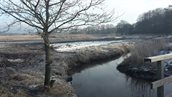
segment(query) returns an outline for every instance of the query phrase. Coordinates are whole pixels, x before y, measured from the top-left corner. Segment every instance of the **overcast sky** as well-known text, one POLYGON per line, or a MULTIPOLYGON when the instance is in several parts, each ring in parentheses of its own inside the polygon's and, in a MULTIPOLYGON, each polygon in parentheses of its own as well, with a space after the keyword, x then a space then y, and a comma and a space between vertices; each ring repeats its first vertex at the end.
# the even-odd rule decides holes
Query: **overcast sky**
POLYGON ((150 10, 152 10, 158 8, 165 8, 169 6, 170 5, 172 5, 172 0, 106 0, 106 5, 109 10, 112 9, 116 10, 115 11, 115 13, 117 16, 123 14, 118 20, 122 20, 120 19, 128 21, 130 23, 135 23, 139 15, 150 10))
MULTIPOLYGON (((111 11, 110 10, 114 9, 115 13, 114 16, 119 16, 121 17, 117 19, 119 20, 112 23, 112 24, 116 25, 120 20, 125 20, 132 24, 133 23, 135 23, 139 15, 143 14, 143 13, 148 11, 151 10, 158 8, 166 8, 170 5, 172 5, 172 0, 105 0, 105 5, 107 9, 107 10, 111 11), (123 16, 120 16, 121 15, 123 16)), ((4 23, 1 22, 6 21, 7 23, 7 19, 3 18, 0 18, 1 23, 0 26, 1 26, 0 29, 3 27, 4 23)), ((8 20, 9 22, 9 17, 8 20)))

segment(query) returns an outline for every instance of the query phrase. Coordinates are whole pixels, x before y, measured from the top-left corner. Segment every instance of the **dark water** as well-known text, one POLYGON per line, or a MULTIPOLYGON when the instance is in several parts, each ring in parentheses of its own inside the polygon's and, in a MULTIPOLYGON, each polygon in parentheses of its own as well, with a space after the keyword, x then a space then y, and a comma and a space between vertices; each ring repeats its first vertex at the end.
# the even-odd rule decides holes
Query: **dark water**
MULTIPOLYGON (((124 57, 119 58, 119 59, 112 61, 99 65, 83 70, 79 73, 74 74, 73 77, 72 84, 75 89, 78 96, 79 97, 156 97, 156 90, 151 90, 150 88, 150 84, 146 82, 133 79, 121 73, 116 69, 117 65, 121 63, 124 59, 124 57)), ((167 85, 169 86, 165 87, 165 94, 171 94, 170 91, 172 92, 172 85, 167 85)))

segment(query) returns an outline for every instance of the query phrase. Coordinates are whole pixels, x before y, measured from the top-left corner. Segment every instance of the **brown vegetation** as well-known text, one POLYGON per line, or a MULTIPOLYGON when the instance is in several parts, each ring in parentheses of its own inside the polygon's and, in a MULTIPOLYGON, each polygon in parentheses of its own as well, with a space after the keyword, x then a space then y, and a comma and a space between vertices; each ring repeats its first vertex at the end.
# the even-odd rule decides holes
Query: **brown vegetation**
POLYGON ((144 63, 144 58, 159 54, 160 50, 164 50, 168 49, 168 44, 167 40, 163 39, 155 39, 153 40, 154 39, 150 40, 141 41, 134 43, 134 44, 130 49, 130 53, 131 55, 120 64, 117 68, 118 70, 131 76, 134 77, 141 79, 150 80, 155 80, 156 78, 156 69, 157 69, 156 65, 152 65, 144 63))
POLYGON ((143 65, 144 63, 144 58, 147 57, 152 56, 158 54, 159 54, 160 49, 161 50, 163 50, 167 49, 168 45, 167 41, 163 39, 163 40, 156 39, 154 40, 148 40, 137 42, 133 45, 135 46, 131 46, 133 47, 131 48, 130 49, 131 56, 127 59, 125 61, 123 61, 132 65, 143 65))
MULTIPOLYGON (((0 97, 76 97, 73 95, 73 91, 70 85, 67 84, 61 76, 56 76, 55 79, 57 79, 54 85, 55 85, 52 89, 51 91, 55 91, 49 93, 43 92, 43 90, 41 87, 43 86, 43 82, 44 76, 43 78, 44 70, 44 56, 42 47, 43 49, 42 45, 27 45, 24 44, 20 45, 4 45, 4 46, 0 48, 0 81, 1 85, 0 86, 0 97)), ((57 67, 59 66, 57 62, 53 64, 57 67)), ((62 65, 61 68, 63 68, 62 65)))
POLYGON ((75 68, 83 69, 90 66, 94 66, 94 64, 89 64, 98 61, 105 61, 109 59, 116 58, 122 55, 123 54, 128 52, 128 48, 129 46, 124 44, 120 45, 113 44, 89 47, 77 50, 73 52, 57 52, 52 50, 51 52, 53 56, 52 72, 52 76, 55 81, 54 85, 50 91, 48 92, 44 92, 43 85, 44 64, 44 58, 43 49, 42 45, 35 45, 22 44, 18 45, 2 45, 0 48, 0 81, 1 85, 0 92, 0 97, 54 97, 75 97, 74 91, 73 90, 70 84, 69 84, 64 80, 67 80, 69 71, 72 69, 72 73, 77 72, 75 68), (80 68, 78 67, 83 67, 82 66, 85 68, 80 68))
MULTIPOLYGON (((85 34, 56 34, 58 35, 54 35, 50 36, 50 39, 58 42, 59 41, 67 41, 74 40, 72 41, 77 40, 86 40, 95 39, 97 38, 91 35, 85 34)), ((8 42, 23 41, 42 41, 41 36, 37 35, 4 35, 2 36, 1 34, 0 39, 0 41, 3 42, 8 42)))
POLYGON ((33 40, 31 41, 35 40, 39 40, 42 38, 40 36, 36 35, 6 35, 2 36, 1 34, 0 39, 0 41, 5 42, 3 41, 8 41, 6 42, 11 41, 28 41, 31 40, 29 41, 33 40))
POLYGON ((71 74, 75 72, 79 71, 92 66, 96 66, 93 64, 96 64, 111 60, 115 59, 119 57, 124 54, 126 54, 130 51, 128 51, 129 47, 129 45, 125 44, 111 44, 107 45, 95 46, 88 47, 74 51, 72 56, 68 56, 67 59, 65 59, 66 64, 70 65, 69 66, 69 72, 67 73, 71 74))

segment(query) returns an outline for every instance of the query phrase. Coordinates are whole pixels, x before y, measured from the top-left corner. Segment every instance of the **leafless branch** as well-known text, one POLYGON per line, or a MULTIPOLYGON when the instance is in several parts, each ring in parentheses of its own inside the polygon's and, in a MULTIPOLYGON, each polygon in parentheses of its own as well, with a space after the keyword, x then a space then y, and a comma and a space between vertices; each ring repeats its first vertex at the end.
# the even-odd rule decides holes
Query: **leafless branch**
POLYGON ((63 28, 70 28, 76 26, 80 26, 97 24, 104 23, 108 22, 112 20, 112 14, 108 14, 104 12, 103 13, 95 12, 94 13, 94 9, 99 8, 98 6, 102 4, 105 1, 103 0, 85 0, 87 1, 79 0, 19 0, 16 2, 12 0, 4 0, 0 1, 0 11, 11 16, 18 21, 22 22, 37 29, 43 30, 41 31, 44 32, 46 31, 49 34, 59 29, 60 30, 63 28))

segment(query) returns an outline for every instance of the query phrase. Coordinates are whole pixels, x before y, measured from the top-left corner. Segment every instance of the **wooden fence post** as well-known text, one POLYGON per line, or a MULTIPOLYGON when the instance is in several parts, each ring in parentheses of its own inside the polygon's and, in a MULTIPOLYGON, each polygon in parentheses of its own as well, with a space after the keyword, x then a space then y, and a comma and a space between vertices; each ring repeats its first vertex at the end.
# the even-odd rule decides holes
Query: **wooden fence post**
POLYGON ((153 89, 157 89, 157 97, 164 97, 164 85, 166 85, 172 82, 172 75, 168 77, 165 77, 164 79, 164 68, 163 64, 162 64, 164 60, 172 59, 172 53, 168 54, 160 55, 157 56, 147 57, 144 59, 144 62, 148 62, 151 63, 156 62, 157 64, 157 70, 158 68, 157 73, 158 80, 151 83, 151 88, 153 89))
MULTIPOLYGON (((159 80, 164 78, 164 70, 163 66, 162 61, 158 61, 157 64, 158 69, 157 67, 158 71, 158 78, 159 80)), ((159 87, 157 89, 157 97, 164 97, 164 86, 163 85, 159 87)))

